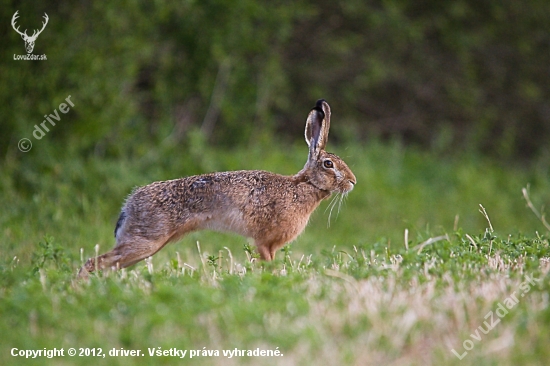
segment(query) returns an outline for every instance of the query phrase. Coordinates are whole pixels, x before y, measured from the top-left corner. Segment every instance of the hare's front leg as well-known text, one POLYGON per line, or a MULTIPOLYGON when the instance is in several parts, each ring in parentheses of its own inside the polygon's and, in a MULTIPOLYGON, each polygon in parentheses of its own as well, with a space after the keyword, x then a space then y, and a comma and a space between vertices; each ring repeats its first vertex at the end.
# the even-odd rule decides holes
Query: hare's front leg
POLYGON ((275 259, 276 251, 280 248, 284 246, 285 242, 279 241, 281 240, 275 241, 256 240, 255 243, 258 251, 262 260, 271 261, 275 259))
POLYGON ((144 259, 153 255, 165 246, 164 245, 170 241, 170 236, 169 236, 153 241, 140 238, 135 238, 120 242, 113 250, 97 257, 97 263, 95 258, 90 258, 80 270, 79 273, 79 277, 86 278, 88 274, 97 270, 108 269, 121 269, 132 265, 144 259))

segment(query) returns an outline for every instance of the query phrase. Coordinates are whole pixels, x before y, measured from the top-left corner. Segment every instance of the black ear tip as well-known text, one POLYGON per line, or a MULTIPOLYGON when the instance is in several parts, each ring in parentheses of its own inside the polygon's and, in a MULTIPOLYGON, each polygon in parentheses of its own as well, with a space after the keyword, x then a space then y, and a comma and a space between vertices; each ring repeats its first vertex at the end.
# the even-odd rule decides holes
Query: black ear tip
POLYGON ((315 110, 316 110, 320 119, 324 119, 325 117, 325 116, 323 108, 323 103, 326 102, 324 99, 320 99, 316 102, 316 106, 312 109, 315 110))

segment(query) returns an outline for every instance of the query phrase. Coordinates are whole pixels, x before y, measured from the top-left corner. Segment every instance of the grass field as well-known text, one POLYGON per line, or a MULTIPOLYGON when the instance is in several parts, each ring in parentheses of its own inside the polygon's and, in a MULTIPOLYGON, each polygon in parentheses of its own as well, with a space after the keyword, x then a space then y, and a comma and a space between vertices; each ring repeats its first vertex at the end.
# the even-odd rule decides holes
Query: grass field
POLYGON ((326 201, 314 215, 305 232, 272 263, 258 262, 241 236, 208 232, 193 233, 158 253, 153 259, 117 273, 92 275, 89 282, 75 280, 75 275, 84 260, 95 255, 96 243, 103 253, 114 245, 112 234, 121 204, 134 186, 203 172, 240 169, 264 169, 290 175, 302 168, 308 151, 301 145, 278 150, 269 145, 229 151, 207 149, 201 138, 194 138, 184 149, 168 143, 153 151, 136 151, 132 158, 74 157, 69 146, 62 155, 47 143, 37 144, 29 155, 9 157, 0 166, 0 235, 2 246, 0 261, 0 364, 40 365, 105 364, 121 365, 154 364, 273 365, 494 365, 545 364, 550 355, 549 277, 550 261, 549 231, 527 205, 521 190, 529 185, 529 196, 537 210, 550 202, 550 171, 547 159, 518 166, 507 165, 470 155, 451 157, 404 148, 399 144, 338 147, 334 151, 347 161, 359 180, 338 214, 333 212, 329 223, 326 201), (11 356, 25 350, 47 350, 64 349, 64 355, 56 358, 11 356), (141 351, 139 357, 123 353, 131 350, 141 351), (187 351, 181 361, 175 350, 187 351), (69 348, 75 348, 77 356, 68 356, 69 348), (480 212, 480 203, 488 216, 480 212))

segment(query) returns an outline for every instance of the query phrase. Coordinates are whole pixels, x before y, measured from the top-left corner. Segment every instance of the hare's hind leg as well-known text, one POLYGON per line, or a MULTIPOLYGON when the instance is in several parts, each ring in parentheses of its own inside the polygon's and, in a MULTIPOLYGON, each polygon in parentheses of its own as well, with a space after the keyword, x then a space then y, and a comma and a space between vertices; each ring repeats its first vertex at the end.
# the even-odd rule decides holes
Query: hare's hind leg
POLYGON ((79 271, 79 277, 87 277, 87 274, 102 269, 121 269, 132 265, 144 259, 153 255, 165 246, 170 240, 172 236, 168 236, 155 240, 149 240, 142 238, 135 238, 123 239, 118 243, 114 249, 109 252, 94 258, 90 258, 79 271))

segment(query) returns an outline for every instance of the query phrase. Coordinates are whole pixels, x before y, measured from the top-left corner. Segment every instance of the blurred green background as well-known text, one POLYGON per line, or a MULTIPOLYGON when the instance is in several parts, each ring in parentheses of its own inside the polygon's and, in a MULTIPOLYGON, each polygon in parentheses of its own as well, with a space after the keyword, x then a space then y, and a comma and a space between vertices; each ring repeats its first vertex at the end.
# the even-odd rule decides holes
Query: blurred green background
POLYGON ((327 234, 351 245, 401 243, 404 228, 416 228, 419 236, 453 229, 457 214, 459 226, 482 231, 486 225, 476 206, 482 202, 503 232, 532 232, 542 226, 526 209, 520 189, 530 183, 535 202, 548 203, 550 116, 550 1, 348 1, 179 1, 61 2, 19 3, 1 0, 0 21, 0 192, 3 206, 0 221, 6 256, 26 256, 44 235, 53 235, 75 254, 80 246, 89 251, 99 241, 105 249, 112 245, 112 229, 122 202, 133 187, 154 181, 219 170, 260 168, 290 175, 299 170, 307 158, 303 132, 306 115, 317 99, 324 98, 332 105, 333 121, 328 149, 342 156, 356 173, 359 183, 330 229, 326 229, 328 214, 317 213, 300 246, 318 251, 327 234), (26 54, 22 40, 9 23, 17 9, 20 29, 39 29, 45 12, 50 19, 36 43, 34 54, 47 54, 46 61, 15 61, 14 55, 26 54), (35 128, 70 95, 74 105, 40 141, 31 135, 35 128), (29 138, 34 146, 26 154, 17 150, 20 138, 29 138))

